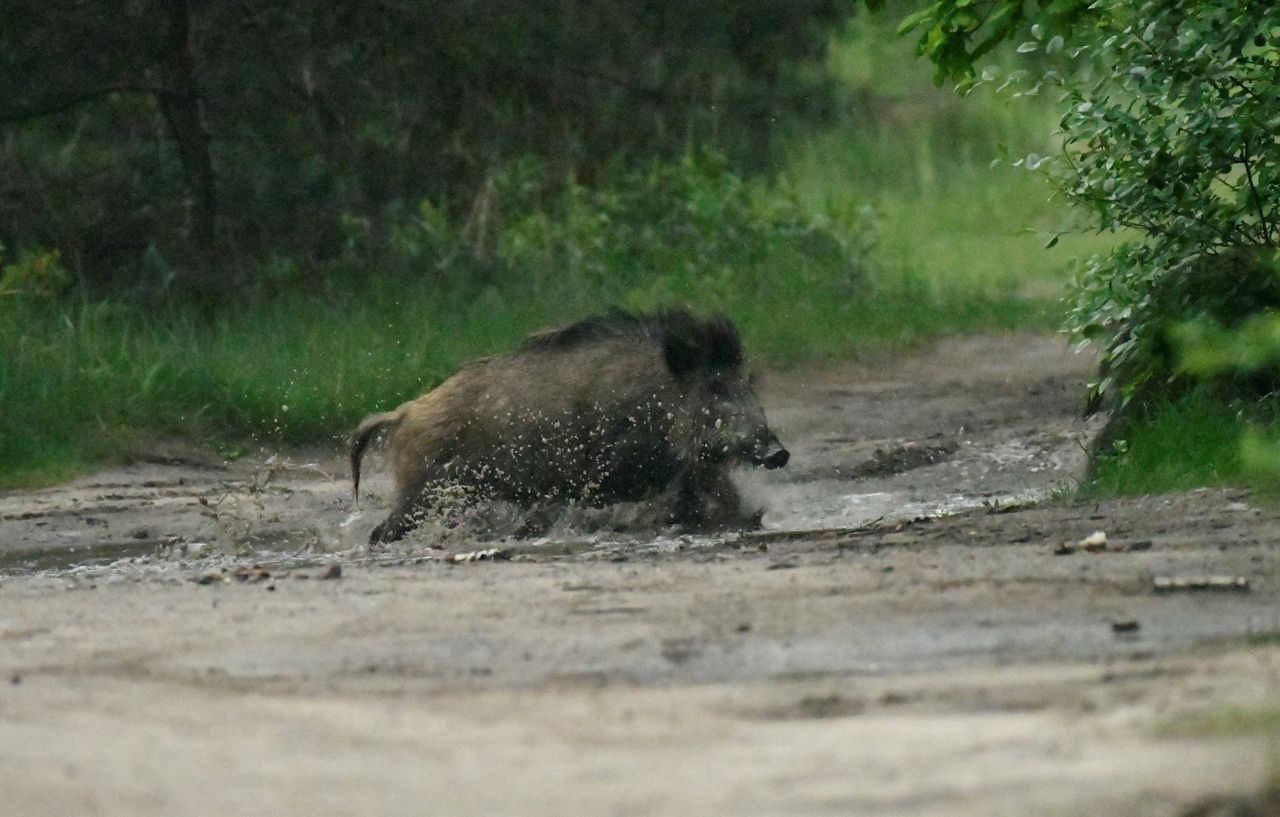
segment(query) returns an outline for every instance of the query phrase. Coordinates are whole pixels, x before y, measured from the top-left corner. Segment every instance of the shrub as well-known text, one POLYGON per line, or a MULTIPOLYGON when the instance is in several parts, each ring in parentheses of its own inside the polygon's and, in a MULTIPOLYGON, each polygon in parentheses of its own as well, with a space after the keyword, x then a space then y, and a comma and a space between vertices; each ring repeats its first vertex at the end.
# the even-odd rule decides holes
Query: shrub
MULTIPOLYGON (((1108 255, 1091 259, 1081 268, 1067 328, 1084 342, 1101 344, 1103 367, 1090 392, 1094 400, 1115 392, 1122 406, 1176 375, 1167 348, 1167 328, 1181 320, 1205 315, 1234 325, 1253 312, 1278 305, 1271 255, 1280 241, 1280 120, 1274 101, 1280 97, 1280 8, 1258 0, 1149 0, 1140 4, 1110 0, 1089 6, 1088 27, 1077 30, 1072 43, 1073 70, 1064 75, 1051 68, 1023 93, 1061 86, 1067 108, 1060 122, 1063 147, 1058 157, 1027 156, 1019 164, 1048 170, 1067 199, 1090 214, 1099 231, 1122 231, 1136 237, 1108 255)), ((1018 48, 1024 52, 1065 53, 1064 40, 1034 26, 1032 39, 1018 48)))
POLYGON ((343 261, 351 270, 368 268, 367 254, 376 257, 376 267, 404 277, 437 282, 441 287, 478 291, 490 286, 555 290, 574 300, 604 297, 643 306, 676 296, 692 287, 712 302, 730 297, 765 296, 800 279, 855 300, 868 288, 864 266, 869 216, 852 208, 833 217, 811 217, 787 191, 747 180, 733 171, 723 155, 696 151, 676 161, 653 161, 632 168, 611 167, 591 186, 555 175, 547 164, 530 157, 511 164, 491 177, 475 207, 465 218, 452 220, 429 201, 391 226, 391 240, 382 246, 353 219, 352 253, 343 261))

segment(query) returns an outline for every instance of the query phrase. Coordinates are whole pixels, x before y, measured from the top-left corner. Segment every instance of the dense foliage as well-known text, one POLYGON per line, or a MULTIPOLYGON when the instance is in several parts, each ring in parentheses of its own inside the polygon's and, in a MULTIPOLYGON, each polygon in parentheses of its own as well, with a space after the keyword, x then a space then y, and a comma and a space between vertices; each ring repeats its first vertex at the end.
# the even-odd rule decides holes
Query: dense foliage
POLYGON ((13 0, 0 8, 0 240, 15 252, 57 249, 74 276, 101 292, 178 283, 213 294, 256 280, 264 257, 284 258, 310 272, 348 248, 345 223, 355 219, 380 243, 425 200, 453 215, 482 206, 486 192, 512 162, 533 155, 553 168, 555 177, 589 185, 606 164, 682 154, 689 146, 713 145, 737 159, 763 159, 779 116, 822 114, 824 75, 815 69, 832 31, 852 8, 835 0, 617 3, 589 0, 496 3, 489 0, 219 3, 190 0, 54 3, 13 0))
MULTIPOLYGON (((973 79, 977 63, 1003 43, 1021 34, 1030 26, 1034 26, 1039 38, 1044 39, 1051 51, 1060 50, 1068 37, 1077 37, 1093 23, 1101 4, 1092 0, 926 0, 923 7, 903 19, 899 27, 899 33, 918 32, 916 51, 935 65, 935 82, 940 83, 949 78, 966 85, 973 79)), ((871 10, 884 6, 886 0, 864 0, 871 10)))
POLYGON ((1096 229, 1132 237, 1107 256, 1093 258, 1082 267, 1067 327, 1083 340, 1103 347, 1102 373, 1092 387, 1092 401, 1116 391, 1122 406, 1138 394, 1153 395, 1178 378, 1180 371, 1170 340, 1176 325, 1202 317, 1233 327, 1261 311, 1280 307, 1274 254, 1280 240, 1280 38, 1280 10, 1265 0, 1146 0, 1024 2, 1020 0, 939 0, 904 21, 903 29, 922 29, 918 50, 935 62, 940 76, 955 76, 968 86, 1003 80, 1028 96, 1059 90, 1066 110, 1060 123, 1062 151, 1054 156, 1029 155, 1019 164, 1048 171, 1065 197, 1090 216, 1096 229), (990 66, 978 74, 974 62, 995 44, 1026 30, 1028 37, 1016 50, 1041 57, 1041 72, 1017 71, 1006 77, 990 66))
POLYGON ((1178 375, 1174 359, 1162 351, 1173 325, 1202 315, 1232 326, 1262 310, 1280 307, 1280 288, 1272 258, 1280 238, 1280 110, 1280 9, 1258 0, 1207 3, 1188 0, 1159 0, 1141 4, 1113 3, 1103 6, 1091 45, 1080 47, 1079 55, 1090 60, 1092 76, 1069 82, 1062 159, 1049 165, 1069 199, 1091 212, 1101 230, 1127 229, 1140 237, 1084 267, 1068 325, 1078 336, 1104 344, 1106 370, 1094 388, 1101 393, 1118 387, 1122 401, 1152 386, 1158 387, 1178 375))
POLYGON ((1272 489, 1280 480, 1280 447, 1275 396, 1280 385, 1280 132, 1280 15, 1273 3, 1256 0, 1148 0, 1144 2, 1057 0, 937 0, 904 22, 903 29, 920 29, 918 51, 934 61, 938 78, 955 77, 963 88, 999 79, 1032 97, 1055 89, 1064 104, 1059 155, 1029 155, 1018 164, 1048 171, 1061 191, 1099 230, 1125 238, 1111 253, 1091 258, 1080 269, 1067 326, 1082 342, 1102 348, 1102 366, 1090 393, 1092 407, 1109 395, 1118 409, 1096 447, 1088 490, 1123 493, 1255 480, 1272 489), (1016 50, 1039 61, 1040 71, 1002 77, 994 67, 978 71, 974 62, 992 43, 1017 36, 1025 41, 1016 50))

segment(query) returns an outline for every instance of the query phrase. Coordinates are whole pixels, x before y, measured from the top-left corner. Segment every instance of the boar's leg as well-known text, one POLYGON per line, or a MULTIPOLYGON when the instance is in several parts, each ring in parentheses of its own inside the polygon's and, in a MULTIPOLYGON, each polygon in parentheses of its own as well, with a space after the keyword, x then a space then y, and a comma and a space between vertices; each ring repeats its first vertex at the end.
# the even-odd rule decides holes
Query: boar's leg
POLYGON ((416 524, 409 514, 403 513, 398 508, 372 530, 369 540, 369 544, 378 544, 389 543, 401 539, 416 524))
POLYGON ((401 492, 394 508, 388 516, 372 530, 369 540, 370 544, 388 543, 399 540, 420 523, 427 509, 427 485, 407 486, 401 492))
POLYGON ((741 495, 729 476, 728 467, 717 466, 708 468, 692 469, 681 477, 676 497, 676 503, 670 518, 671 523, 695 530, 742 529, 757 529, 761 526, 762 511, 748 512, 744 507, 741 495))

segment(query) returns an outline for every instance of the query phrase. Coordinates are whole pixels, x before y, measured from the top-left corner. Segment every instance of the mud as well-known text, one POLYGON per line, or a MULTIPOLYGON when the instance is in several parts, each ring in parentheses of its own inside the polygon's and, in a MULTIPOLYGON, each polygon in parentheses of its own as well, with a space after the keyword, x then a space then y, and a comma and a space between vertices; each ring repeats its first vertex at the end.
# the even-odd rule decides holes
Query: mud
POLYGON ((1083 503, 1069 498, 1091 429, 1077 420, 1078 398, 1089 364, 1049 337, 952 340, 905 359, 765 376, 761 389, 772 423, 794 454, 788 470, 742 475, 746 490, 766 502, 765 531, 717 536, 641 535, 614 518, 571 517, 546 538, 505 538, 501 520, 484 531, 427 529, 397 548, 371 551, 361 544, 386 507, 375 501, 354 512, 338 450, 276 452, 229 464, 173 452, 50 490, 0 495, 0 813, 31 814, 563 814, 1174 815, 1211 795, 1255 792, 1280 763, 1262 723, 1275 728, 1280 659, 1275 552, 1280 516, 1239 491, 1083 503), (1238 712, 1230 729, 1178 727, 1238 712), (1106 532, 1105 545, 1076 546, 1096 531, 1106 532))

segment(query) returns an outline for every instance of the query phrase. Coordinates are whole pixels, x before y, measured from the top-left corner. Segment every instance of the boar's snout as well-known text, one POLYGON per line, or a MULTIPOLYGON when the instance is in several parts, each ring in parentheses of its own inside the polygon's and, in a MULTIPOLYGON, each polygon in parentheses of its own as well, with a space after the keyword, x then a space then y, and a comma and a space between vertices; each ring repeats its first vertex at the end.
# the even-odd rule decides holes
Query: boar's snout
POLYGON ((788 463, 790 456, 789 450, 784 447, 773 433, 769 430, 756 445, 751 457, 752 463, 770 469, 782 468, 788 463))
POLYGON ((770 451, 764 456, 761 463, 765 468, 774 469, 783 467, 788 463, 790 456, 789 451, 779 443, 775 441, 774 445, 770 451))

